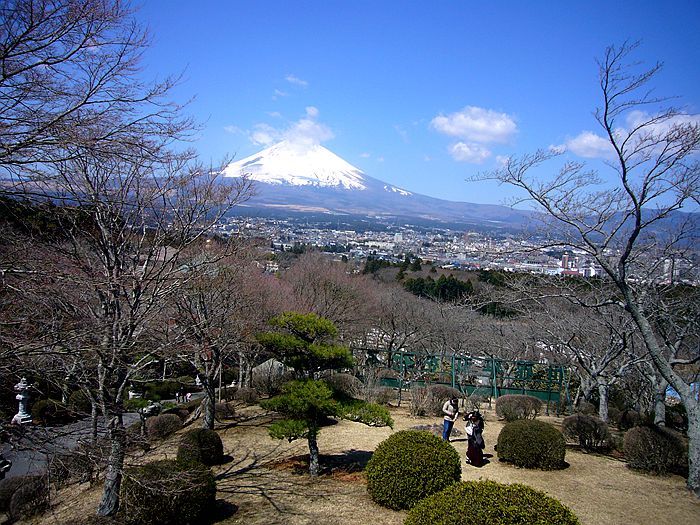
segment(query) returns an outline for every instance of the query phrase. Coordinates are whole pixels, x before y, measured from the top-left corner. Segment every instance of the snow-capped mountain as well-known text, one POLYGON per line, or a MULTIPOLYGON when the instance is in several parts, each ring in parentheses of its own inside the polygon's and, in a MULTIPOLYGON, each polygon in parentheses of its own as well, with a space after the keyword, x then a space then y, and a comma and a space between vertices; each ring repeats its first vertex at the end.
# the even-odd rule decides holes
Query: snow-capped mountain
MULTIPOLYGON (((226 177, 236 177, 246 173, 253 181, 269 184, 284 184, 294 186, 334 187, 349 190, 368 190, 366 176, 362 171, 319 144, 299 144, 285 140, 260 152, 228 165, 223 172, 226 177)), ((389 185, 384 185, 384 190, 410 195, 406 190, 389 185)))
POLYGON ((527 219, 528 213, 502 206, 448 201, 417 194, 373 178, 322 146, 283 141, 260 152, 228 165, 223 172, 224 177, 238 177, 246 175, 255 182, 256 195, 242 206, 251 211, 258 210, 292 213, 348 215, 381 218, 394 218, 409 222, 416 219, 424 222, 457 223, 469 227, 487 226, 491 228, 519 228, 527 219))

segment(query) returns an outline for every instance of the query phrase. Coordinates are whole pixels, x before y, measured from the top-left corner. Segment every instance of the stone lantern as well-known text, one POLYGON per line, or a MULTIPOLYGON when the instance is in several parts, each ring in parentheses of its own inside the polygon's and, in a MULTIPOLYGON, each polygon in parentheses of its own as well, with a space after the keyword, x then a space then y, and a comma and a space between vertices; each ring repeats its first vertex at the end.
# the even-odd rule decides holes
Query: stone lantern
POLYGON ((14 390, 18 392, 16 398, 19 403, 18 413, 13 418, 11 423, 20 425, 25 424, 32 423, 32 417, 28 410, 28 405, 30 396, 29 392, 31 385, 27 383, 26 378, 22 378, 20 382, 14 386, 14 390))

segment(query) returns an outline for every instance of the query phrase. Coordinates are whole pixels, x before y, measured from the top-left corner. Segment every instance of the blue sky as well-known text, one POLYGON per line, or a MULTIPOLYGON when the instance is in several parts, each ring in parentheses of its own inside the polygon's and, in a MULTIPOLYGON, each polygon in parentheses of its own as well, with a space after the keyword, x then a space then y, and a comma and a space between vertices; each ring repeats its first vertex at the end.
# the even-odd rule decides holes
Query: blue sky
POLYGON ((228 155, 239 159, 258 151, 279 138, 299 134, 326 147, 372 176, 413 191, 436 197, 482 203, 502 203, 509 191, 489 183, 466 182, 464 178, 495 168, 504 156, 528 152, 540 147, 568 145, 569 154, 599 165, 600 149, 593 134, 599 131, 591 113, 600 101, 596 60, 608 45, 636 39, 642 42, 634 57, 648 64, 661 60, 665 67, 654 82, 658 94, 680 96, 676 102, 692 115, 700 113, 700 1, 438 1, 326 0, 306 1, 142 0, 138 18, 149 26, 154 41, 144 60, 144 76, 155 77, 184 72, 184 81, 174 94, 180 101, 195 97, 186 110, 204 125, 194 146, 205 160, 217 161, 228 155))

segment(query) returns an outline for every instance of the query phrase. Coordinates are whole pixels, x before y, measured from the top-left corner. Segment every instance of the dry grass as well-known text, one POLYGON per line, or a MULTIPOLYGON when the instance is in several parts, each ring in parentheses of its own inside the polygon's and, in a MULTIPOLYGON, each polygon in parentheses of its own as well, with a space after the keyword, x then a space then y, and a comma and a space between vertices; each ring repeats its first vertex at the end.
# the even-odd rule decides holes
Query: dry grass
MULTIPOLYGON (((402 524, 406 513, 387 510, 373 503, 367 495, 363 475, 357 473, 378 444, 393 432, 389 429, 369 428, 360 424, 344 421, 322 430, 319 439, 322 461, 328 468, 316 481, 303 474, 303 456, 306 452, 305 443, 272 440, 266 432, 270 419, 256 409, 247 409, 247 419, 219 428, 227 452, 234 460, 214 470, 217 475, 218 497, 230 503, 230 515, 217 522, 222 524, 271 525, 351 524, 396 525, 402 524)), ((519 482, 540 489, 569 506, 585 525, 673 523, 679 525, 700 523, 700 503, 685 489, 684 480, 679 476, 661 477, 649 476, 630 471, 623 461, 569 449, 566 459, 570 466, 566 470, 547 472, 519 469, 499 462, 493 448, 502 425, 492 412, 487 411, 485 436, 487 447, 485 452, 494 456, 482 469, 463 464, 462 475, 463 480, 487 479, 507 483, 519 482)), ((93 511, 99 498, 99 487, 89 490, 74 487, 59 494, 53 512, 34 522, 44 525, 70 524, 73 516, 93 511)), ((436 418, 412 418, 404 410, 394 409, 393 414, 396 423, 394 431, 438 422, 436 418)), ((149 458, 174 457, 175 439, 157 449, 149 458)), ((462 456, 466 449, 466 441, 457 438, 453 443, 462 456)), ((547 421, 558 422, 553 418, 542 417, 547 421)))

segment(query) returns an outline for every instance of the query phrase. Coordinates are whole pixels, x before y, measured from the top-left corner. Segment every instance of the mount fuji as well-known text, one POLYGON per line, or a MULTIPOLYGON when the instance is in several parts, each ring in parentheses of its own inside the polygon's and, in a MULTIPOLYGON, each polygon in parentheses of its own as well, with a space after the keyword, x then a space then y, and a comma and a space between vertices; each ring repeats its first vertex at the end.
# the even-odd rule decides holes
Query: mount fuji
POLYGON ((255 154, 230 164, 223 171, 224 177, 238 177, 246 175, 255 182, 256 195, 243 206, 252 213, 323 214, 368 217, 375 219, 393 219, 411 223, 434 223, 458 225, 462 227, 512 230, 521 228, 528 219, 529 213, 503 206, 449 201, 418 194, 373 178, 319 144, 305 144, 283 141, 255 154))

